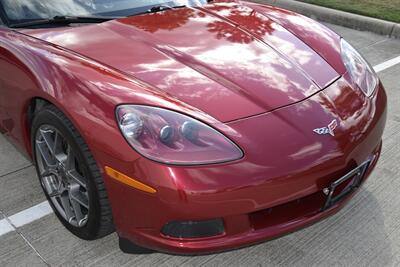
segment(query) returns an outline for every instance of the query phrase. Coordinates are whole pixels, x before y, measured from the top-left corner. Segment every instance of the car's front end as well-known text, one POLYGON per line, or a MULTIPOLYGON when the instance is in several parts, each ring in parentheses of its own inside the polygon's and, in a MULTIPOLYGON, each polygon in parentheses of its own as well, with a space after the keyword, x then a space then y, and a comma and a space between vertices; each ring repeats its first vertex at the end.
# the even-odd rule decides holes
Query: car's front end
MULTIPOLYGON (((116 173, 109 172, 108 189, 113 196, 112 202, 115 207, 115 222, 122 240, 129 240, 142 246, 172 253, 205 253, 231 249, 271 239, 296 230, 337 212, 353 195, 370 175, 379 158, 382 146, 382 136, 386 121, 386 95, 383 87, 371 66, 343 38, 330 44, 336 48, 336 55, 332 48, 326 58, 340 56, 340 62, 330 62, 340 76, 318 92, 314 92, 303 100, 271 109, 267 112, 253 115, 212 126, 234 144, 228 148, 225 160, 220 158, 212 164, 195 160, 197 155, 191 155, 189 150, 183 161, 179 162, 172 156, 165 158, 149 155, 141 149, 140 138, 135 139, 136 134, 131 133, 129 138, 121 129, 130 146, 144 156, 133 162, 116 162, 111 159, 110 165, 116 173), (119 172, 131 179, 148 182, 153 191, 141 192, 124 184, 124 179, 115 179, 119 172), (338 65, 344 66, 342 73, 338 65)), ((144 122, 139 122, 136 116, 129 130, 145 132, 147 116, 142 116, 144 122)), ((194 142, 184 134, 185 120, 175 126, 174 133, 182 134, 181 138, 194 142)), ((319 75, 308 74, 316 81, 322 77, 329 77, 329 69, 315 70, 319 75)), ((216 144, 209 148, 209 160, 213 161, 214 150, 220 147, 216 144)), ((128 112, 141 116, 134 108, 128 112)), ((160 131, 159 140, 163 141, 164 132, 160 131)), ((201 139, 209 136, 199 134, 196 138, 201 139)), ((244 107, 231 107, 233 112, 244 107)), ((122 242, 122 248, 126 249, 127 242, 122 242)), ((179 149, 184 149, 184 145, 178 145, 179 149)), ((327 34, 320 34, 327 39, 327 34)))
MULTIPOLYGON (((297 104, 268 113, 226 124, 235 134, 225 134, 243 150, 244 156, 232 162, 200 166, 177 166, 155 162, 144 157, 132 163, 117 161, 113 158, 105 159, 104 164, 136 180, 151 181, 152 192, 146 192, 122 183, 112 173, 107 181, 108 190, 112 198, 115 222, 120 236, 142 246, 172 253, 203 253, 230 249, 270 239, 306 226, 338 211, 369 176, 378 161, 381 150, 381 139, 386 119, 386 94, 380 83, 371 96, 367 96, 359 89, 351 86, 344 76, 323 91, 297 104), (330 132, 320 135, 312 130, 330 124, 335 119, 338 126, 330 132)), ((130 148, 128 144, 125 153, 129 153, 130 148)))
MULTIPOLYGON (((296 230, 337 212, 353 195, 370 175, 379 158, 386 119, 386 93, 375 72, 356 50, 338 36, 318 23, 291 12, 252 3, 231 0, 203 1, 201 5, 151 10, 136 16, 122 18, 96 25, 37 29, 36 25, 50 22, 35 21, 18 25, 24 28, 7 36, 30 56, 29 66, 37 66, 30 84, 33 88, 25 98, 40 98, 39 103, 55 106, 76 129, 88 146, 83 152, 93 154, 91 168, 99 167, 98 180, 104 179, 105 189, 100 181, 96 189, 103 203, 111 204, 113 222, 121 239, 122 248, 129 252, 129 243, 171 253, 194 254, 227 250, 267 240, 296 230)), ((98 208, 103 213, 97 217, 107 222, 110 228, 110 210, 98 208)), ((86 216, 81 222, 96 221, 95 215, 90 218, 90 205, 85 205, 86 216)), ((30 118, 40 112, 41 105, 35 105, 30 118)), ((66 23, 66 18, 58 18, 50 25, 66 23)), ((18 139, 28 139, 22 130, 18 139)))

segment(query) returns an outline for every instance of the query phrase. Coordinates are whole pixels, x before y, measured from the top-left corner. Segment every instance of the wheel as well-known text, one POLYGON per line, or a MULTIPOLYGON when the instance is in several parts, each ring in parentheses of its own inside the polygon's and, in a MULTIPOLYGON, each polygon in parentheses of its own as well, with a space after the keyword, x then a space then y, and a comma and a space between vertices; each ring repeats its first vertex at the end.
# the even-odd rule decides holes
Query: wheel
POLYGON ((33 119, 31 135, 34 161, 41 186, 56 215, 67 229, 80 238, 87 240, 94 240, 114 232, 111 210, 104 184, 103 179, 95 161, 86 143, 72 124, 61 111, 52 105, 48 105, 37 111, 33 119))

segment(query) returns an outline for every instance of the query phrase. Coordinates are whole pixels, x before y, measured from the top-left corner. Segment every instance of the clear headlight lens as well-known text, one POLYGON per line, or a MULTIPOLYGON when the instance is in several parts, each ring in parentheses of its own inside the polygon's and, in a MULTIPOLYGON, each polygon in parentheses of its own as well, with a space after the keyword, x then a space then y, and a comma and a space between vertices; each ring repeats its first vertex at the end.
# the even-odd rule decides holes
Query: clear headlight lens
POLYGON ((361 56, 359 52, 343 39, 341 41, 341 47, 342 59, 350 75, 352 80, 367 96, 371 96, 377 86, 378 82, 377 76, 375 72, 369 63, 361 56))
POLYGON ((167 164, 184 165, 210 164, 226 162, 240 159, 243 155, 241 149, 221 133, 207 125, 199 121, 185 115, 165 109, 154 107, 138 105, 124 105, 117 108, 116 114, 119 126, 124 136, 131 146, 140 154, 150 159, 167 164))

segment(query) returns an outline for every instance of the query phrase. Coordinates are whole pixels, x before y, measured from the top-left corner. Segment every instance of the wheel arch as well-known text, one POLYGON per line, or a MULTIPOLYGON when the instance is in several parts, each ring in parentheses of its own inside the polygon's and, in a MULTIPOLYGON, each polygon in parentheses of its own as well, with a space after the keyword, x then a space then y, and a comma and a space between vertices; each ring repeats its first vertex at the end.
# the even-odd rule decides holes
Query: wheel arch
POLYGON ((72 123, 79 133, 81 133, 81 130, 79 126, 63 107, 57 101, 39 96, 35 96, 28 99, 21 116, 21 120, 23 133, 23 137, 25 141, 25 147, 29 157, 33 160, 33 153, 31 135, 31 131, 32 123, 36 113, 40 110, 47 106, 51 105, 55 107, 61 111, 72 123))

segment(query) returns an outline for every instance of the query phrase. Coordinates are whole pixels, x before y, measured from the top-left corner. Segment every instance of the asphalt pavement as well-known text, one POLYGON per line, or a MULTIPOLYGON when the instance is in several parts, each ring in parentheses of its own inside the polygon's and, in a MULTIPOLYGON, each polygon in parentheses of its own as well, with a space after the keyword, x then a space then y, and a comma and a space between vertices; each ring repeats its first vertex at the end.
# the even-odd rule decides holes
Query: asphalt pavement
POLYGON ((41 210, 33 207, 45 201, 32 164, 25 159, 0 134, 0 266, 121 266, 125 265, 156 266, 196 266, 200 265, 215 266, 350 266, 400 266, 400 260, 400 81, 400 59, 400 40, 391 39, 370 33, 357 31, 334 25, 328 25, 360 50, 373 66, 381 66, 379 74, 387 91, 389 104, 388 121, 385 133, 382 157, 375 171, 365 185, 350 203, 339 213, 310 227, 269 242, 233 251, 211 255, 190 257, 184 256, 175 256, 158 253, 146 255, 127 255, 119 251, 117 234, 113 234, 103 239, 95 241, 83 241, 75 237, 66 230, 52 213, 43 217, 48 212, 45 207, 41 210), (11 222, 15 227, 8 228, 11 222), (21 215, 25 221, 21 224, 21 215))

